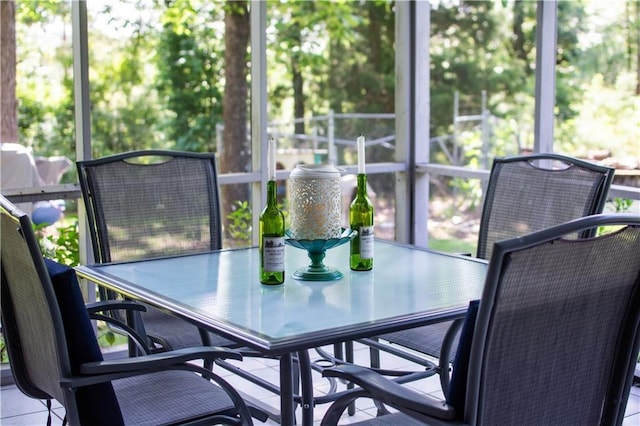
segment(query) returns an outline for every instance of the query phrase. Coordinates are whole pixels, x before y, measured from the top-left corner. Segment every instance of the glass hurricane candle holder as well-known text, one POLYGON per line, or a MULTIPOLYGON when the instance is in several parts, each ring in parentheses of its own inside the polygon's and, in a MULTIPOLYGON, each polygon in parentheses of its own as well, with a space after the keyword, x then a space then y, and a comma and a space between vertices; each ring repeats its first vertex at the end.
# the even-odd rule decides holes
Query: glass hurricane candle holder
POLYGON ((289 185, 289 195, 290 230, 291 238, 299 240, 326 240, 340 237, 341 231, 341 209, 342 205, 340 185, 340 171, 331 164, 321 164, 319 165, 298 165, 291 173, 289 185))

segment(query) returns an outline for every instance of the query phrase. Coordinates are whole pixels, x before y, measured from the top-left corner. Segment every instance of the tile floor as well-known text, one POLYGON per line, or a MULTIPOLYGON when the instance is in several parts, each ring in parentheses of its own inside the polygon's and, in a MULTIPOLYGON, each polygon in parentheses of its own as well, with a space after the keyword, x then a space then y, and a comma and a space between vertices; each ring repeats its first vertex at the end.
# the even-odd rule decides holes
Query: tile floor
MULTIPOLYGON (((13 385, 6 385, 1 388, 0 395, 1 406, 0 411, 0 425, 46 425, 48 412, 45 402, 31 399, 25 396, 13 385)), ((254 385, 224 370, 217 371, 235 385, 237 389, 269 405, 277 412, 279 405, 278 397, 272 393, 254 385)), ((277 361, 257 358, 243 360, 243 367, 273 382, 278 383, 277 361)), ((627 415, 624 421, 624 426, 640 426, 640 387, 634 385, 627 406, 627 415)), ((371 401, 363 399, 357 402, 355 416, 344 415, 341 424, 347 424, 375 416, 376 409, 371 401)), ((442 395, 437 377, 434 376, 408 385, 423 392, 440 397, 442 395)), ((398 368, 407 368, 411 366, 409 362, 399 359, 387 354, 383 354, 382 365, 398 368)), ((60 404, 53 402, 52 425, 61 425, 64 411, 60 404)), ((315 389, 318 394, 326 393, 329 388, 329 383, 314 372, 315 389)), ((364 346, 356 345, 355 358, 357 362, 368 363, 368 351, 364 346)), ((319 423, 329 404, 323 404, 316 407, 314 411, 315 425, 319 423)), ((275 421, 269 420, 264 425, 277 425, 275 421)), ((313 351, 311 360, 319 358, 313 351)))

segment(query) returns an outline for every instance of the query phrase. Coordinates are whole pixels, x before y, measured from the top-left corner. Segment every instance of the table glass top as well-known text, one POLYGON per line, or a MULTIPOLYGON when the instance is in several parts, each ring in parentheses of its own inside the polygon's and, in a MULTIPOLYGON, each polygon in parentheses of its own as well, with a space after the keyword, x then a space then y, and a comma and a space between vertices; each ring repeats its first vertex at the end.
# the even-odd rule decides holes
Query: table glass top
POLYGON ((464 313, 469 300, 480 297, 487 269, 485 262, 431 252, 408 246, 377 240, 375 247, 375 263, 372 271, 358 272, 349 270, 349 244, 329 250, 324 261, 326 265, 336 267, 345 274, 342 279, 328 282, 296 281, 290 276, 295 270, 310 264, 306 251, 287 245, 285 253, 286 279, 284 284, 277 286, 260 285, 258 274, 259 252, 257 248, 222 251, 188 256, 131 262, 77 267, 79 275, 138 299, 163 307, 204 326, 242 339, 248 344, 267 350, 311 346, 341 338, 376 334, 404 326, 434 321, 447 315, 464 313))

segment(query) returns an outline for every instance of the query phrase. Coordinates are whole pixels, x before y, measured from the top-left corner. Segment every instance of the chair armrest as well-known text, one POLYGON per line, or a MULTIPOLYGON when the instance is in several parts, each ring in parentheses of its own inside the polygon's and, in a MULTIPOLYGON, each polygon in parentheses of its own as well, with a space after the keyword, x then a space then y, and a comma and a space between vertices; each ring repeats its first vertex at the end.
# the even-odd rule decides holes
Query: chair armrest
POLYGON ((242 360, 242 356, 239 352, 225 348, 205 346, 180 349, 178 350, 109 361, 89 362, 80 365, 80 375, 70 376, 63 376, 60 381, 60 387, 68 389, 74 389, 109 382, 119 379, 169 370, 181 370, 192 371, 201 375, 206 379, 214 382, 225 390, 227 394, 239 411, 242 425, 251 425, 252 412, 259 419, 266 421, 267 417, 266 413, 254 407, 250 410, 238 392, 227 381, 211 371, 188 361, 201 359, 208 360, 214 360, 218 358, 226 358, 238 360, 242 360))
POLYGON ((89 315, 90 319, 102 321, 106 323, 111 325, 127 335, 134 343, 141 352, 141 354, 146 355, 151 353, 151 349, 149 347, 145 338, 141 334, 137 332, 131 327, 119 320, 109 316, 97 313, 90 313, 89 315))
POLYGON ((229 349, 217 347, 192 347, 190 348, 184 348, 172 351, 157 353, 137 357, 85 363, 80 366, 80 373, 84 375, 94 375, 140 371, 158 370, 195 360, 213 360, 222 358, 227 359, 242 360, 242 355, 237 351, 229 349))
POLYGON ((145 312, 147 310, 145 306, 134 301, 126 300, 109 300, 105 301, 100 301, 89 303, 85 305, 87 310, 89 314, 106 311, 117 310, 125 310, 145 312))
POLYGON ((119 317, 105 313, 105 311, 125 310, 132 313, 134 318, 133 324, 143 324, 139 312, 144 312, 148 309, 143 305, 134 301, 126 300, 106 300, 86 304, 85 306, 91 319, 102 321, 119 329, 130 337, 143 355, 151 353, 151 349, 147 342, 147 337, 143 327, 139 327, 139 329, 135 329, 119 319, 119 317))
POLYGON ((458 340, 456 338, 464 323, 464 318, 460 318, 453 321, 446 333, 442 341, 438 363, 440 371, 440 378, 441 388, 444 394, 448 395, 450 384, 449 366, 453 344, 458 340))
POLYGON ((347 364, 325 369, 322 374, 325 377, 334 377, 349 381, 361 387, 365 390, 375 399, 388 404, 400 410, 405 408, 411 411, 444 420, 454 420, 456 415, 454 408, 446 404, 446 401, 439 400, 414 391, 407 387, 394 382, 375 372, 367 368, 355 365, 347 364))

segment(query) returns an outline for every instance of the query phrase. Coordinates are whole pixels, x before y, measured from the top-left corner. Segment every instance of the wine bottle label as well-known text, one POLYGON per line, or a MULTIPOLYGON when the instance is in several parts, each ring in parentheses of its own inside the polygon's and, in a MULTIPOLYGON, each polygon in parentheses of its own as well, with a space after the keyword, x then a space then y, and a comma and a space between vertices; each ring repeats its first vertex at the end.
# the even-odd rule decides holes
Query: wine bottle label
POLYGON ((263 267, 265 272, 284 272, 284 267, 285 240, 284 237, 263 237, 263 267))
POLYGON ((359 228, 360 248, 360 255, 361 259, 372 259, 374 250, 374 226, 363 226, 359 228))

